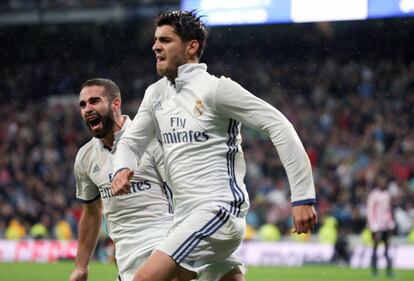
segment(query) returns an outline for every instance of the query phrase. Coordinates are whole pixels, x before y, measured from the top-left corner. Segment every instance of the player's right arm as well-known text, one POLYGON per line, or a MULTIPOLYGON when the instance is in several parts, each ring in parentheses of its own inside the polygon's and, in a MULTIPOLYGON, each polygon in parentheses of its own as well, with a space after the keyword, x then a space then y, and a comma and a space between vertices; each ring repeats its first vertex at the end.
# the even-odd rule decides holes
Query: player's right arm
POLYGON ((136 165, 136 161, 139 160, 150 142, 155 136, 155 123, 153 115, 151 100, 152 91, 152 87, 148 87, 146 93, 137 113, 132 122, 121 137, 114 152, 114 176, 112 182, 112 193, 115 195, 124 194, 128 193, 130 188, 129 181, 133 174, 133 169, 136 165))
POLYGON ((69 278, 69 281, 86 281, 88 278, 88 266, 93 253, 96 247, 99 235, 102 218, 101 207, 102 209, 102 203, 101 198, 97 198, 97 199, 91 202, 85 203, 83 209, 81 217, 78 226, 78 245, 75 263, 75 268, 69 278))
POLYGON ((81 217, 78 226, 78 245, 75 263, 75 268, 69 278, 69 281, 85 281, 88 277, 88 265, 95 249, 98 240, 102 218, 102 201, 98 187, 93 183, 88 174, 89 152, 92 146, 89 143, 80 149, 76 157, 74 167, 74 174, 76 182, 76 197, 84 203, 81 217))

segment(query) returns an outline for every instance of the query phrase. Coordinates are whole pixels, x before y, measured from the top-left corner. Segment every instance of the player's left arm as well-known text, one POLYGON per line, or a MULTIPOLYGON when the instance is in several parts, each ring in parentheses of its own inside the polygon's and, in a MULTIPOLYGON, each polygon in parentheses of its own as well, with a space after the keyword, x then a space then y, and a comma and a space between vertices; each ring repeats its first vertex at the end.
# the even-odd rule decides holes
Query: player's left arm
POLYGON ((235 82, 227 78, 221 78, 213 103, 217 111, 231 118, 239 121, 243 124, 263 132, 269 136, 277 150, 279 156, 287 173, 291 191, 292 203, 292 213, 296 226, 296 230, 302 232, 310 228, 305 226, 305 222, 311 217, 311 226, 315 225, 317 218, 313 206, 316 202, 315 197, 315 190, 310 160, 298 135, 290 121, 277 109, 263 100, 255 96, 235 82))
POLYGON ((69 277, 69 281, 86 281, 88 277, 88 266, 98 240, 102 218, 102 202, 98 187, 95 185, 87 174, 84 161, 85 154, 85 150, 81 148, 76 157, 74 167, 74 174, 76 182, 76 197, 84 203, 81 217, 78 224, 78 244, 75 262, 75 268, 69 277))
POLYGON ((293 230, 293 232, 298 234, 305 233, 306 233, 311 229, 317 224, 317 215, 315 209, 313 205, 293 205, 292 208, 293 230))

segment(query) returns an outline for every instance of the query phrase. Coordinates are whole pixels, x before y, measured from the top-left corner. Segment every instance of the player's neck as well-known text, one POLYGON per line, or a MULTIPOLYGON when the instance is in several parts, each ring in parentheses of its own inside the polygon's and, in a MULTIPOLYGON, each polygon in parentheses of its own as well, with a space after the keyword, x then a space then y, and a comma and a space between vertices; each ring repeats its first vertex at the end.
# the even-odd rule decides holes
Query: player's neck
POLYGON ((100 140, 102 141, 104 147, 109 150, 112 150, 114 139, 114 135, 115 134, 111 133, 109 134, 100 140))
POLYGON ((126 119, 126 116, 124 116, 120 113, 116 115, 114 119, 113 130, 112 139, 114 134, 120 131, 122 128, 126 119))
POLYGON ((112 132, 103 138, 102 137, 102 141, 104 145, 104 147, 109 149, 111 151, 113 146, 115 133, 119 132, 123 126, 124 123, 126 119, 126 117, 119 114, 119 116, 114 119, 114 122, 112 132))

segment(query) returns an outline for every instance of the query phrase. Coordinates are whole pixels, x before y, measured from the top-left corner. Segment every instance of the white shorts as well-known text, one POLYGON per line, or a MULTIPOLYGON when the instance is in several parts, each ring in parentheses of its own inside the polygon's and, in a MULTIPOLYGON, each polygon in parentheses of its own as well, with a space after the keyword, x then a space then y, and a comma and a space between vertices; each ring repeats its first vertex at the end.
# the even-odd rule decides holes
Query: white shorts
POLYGON ((158 249, 169 255, 181 266, 186 269, 197 273, 199 280, 213 281, 218 280, 233 268, 238 267, 244 272, 244 268, 243 264, 240 260, 233 256, 233 254, 239 246, 244 236, 245 228, 245 218, 240 218, 233 215, 222 207, 218 206, 206 209, 196 209, 190 213, 186 218, 173 225, 166 239, 159 245, 158 249))
POLYGON ((152 251, 148 251, 148 252, 135 258, 133 262, 130 264, 129 264, 127 268, 123 270, 118 272, 118 277, 117 281, 132 281, 135 273, 138 269, 149 257, 151 255, 152 251))
POLYGON ((211 264, 205 269, 201 271, 198 275, 197 281, 219 281, 223 276, 234 268, 238 267, 245 276, 246 271, 247 271, 245 267, 241 261, 235 257, 231 256, 225 260, 224 261, 211 264))

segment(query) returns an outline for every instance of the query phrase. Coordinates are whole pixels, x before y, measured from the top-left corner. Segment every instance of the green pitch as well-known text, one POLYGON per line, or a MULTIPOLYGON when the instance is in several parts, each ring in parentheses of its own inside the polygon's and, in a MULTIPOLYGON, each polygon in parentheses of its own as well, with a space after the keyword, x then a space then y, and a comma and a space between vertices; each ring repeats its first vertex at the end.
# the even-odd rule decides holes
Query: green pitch
MULTIPOLYGON (((280 267, 250 267, 247 276, 247 281, 367 281, 371 280, 376 281, 382 280, 403 281, 414 280, 414 270, 397 270, 394 279, 386 278, 383 273, 377 278, 372 278, 368 269, 354 269, 342 267, 328 266, 305 266, 303 267, 282 268, 280 267)), ((67 281, 69 275, 73 268, 73 262, 62 262, 51 264, 11 263, 0 263, 0 281, 67 281)), ((116 281, 116 267, 112 264, 105 264, 93 263, 90 268, 90 277, 88 281, 116 281)))

